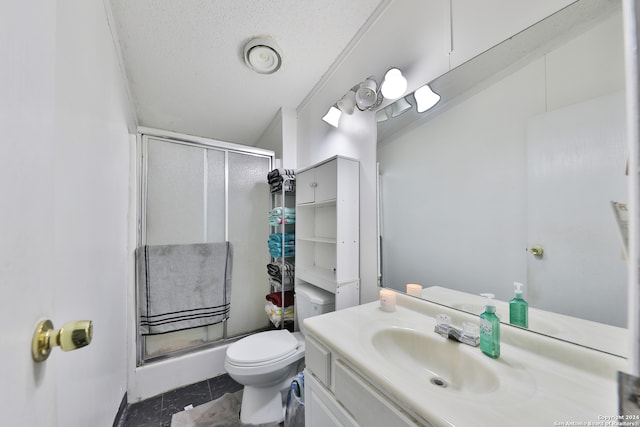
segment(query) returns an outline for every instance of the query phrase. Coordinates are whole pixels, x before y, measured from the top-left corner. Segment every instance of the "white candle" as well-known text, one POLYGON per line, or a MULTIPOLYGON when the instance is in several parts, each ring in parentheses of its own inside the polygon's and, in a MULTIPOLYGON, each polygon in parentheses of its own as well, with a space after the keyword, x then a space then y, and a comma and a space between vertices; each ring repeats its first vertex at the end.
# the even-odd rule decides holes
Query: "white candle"
POLYGON ((387 312, 391 312, 395 311, 396 307, 396 293, 389 289, 380 289, 380 310, 387 312))
POLYGON ((418 284, 407 284, 406 287, 406 292, 408 295, 420 297, 422 296, 422 286, 418 284))

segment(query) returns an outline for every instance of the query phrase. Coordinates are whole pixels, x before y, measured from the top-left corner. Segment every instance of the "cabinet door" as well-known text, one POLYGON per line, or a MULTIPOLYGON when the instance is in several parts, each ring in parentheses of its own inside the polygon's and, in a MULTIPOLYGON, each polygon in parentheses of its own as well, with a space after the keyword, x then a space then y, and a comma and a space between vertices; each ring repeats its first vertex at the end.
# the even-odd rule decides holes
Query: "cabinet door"
POLYGON ((298 173, 296 177, 296 203, 301 204, 314 202, 315 173, 315 169, 311 169, 298 173))
MULTIPOLYGON (((417 427, 419 424, 414 421, 403 411, 372 387, 367 382, 340 360, 335 363, 335 396, 337 401, 347 409, 360 426, 374 426, 417 427)), ((431 426, 427 423, 420 423, 420 425, 431 426)))
POLYGON ((337 166, 338 160, 336 159, 318 166, 315 170, 315 202, 321 202, 329 200, 335 200, 337 192, 337 166))
POLYGON ((309 370, 305 368, 305 425, 308 427, 358 427, 358 424, 353 419, 338 403, 330 392, 320 384, 309 370))

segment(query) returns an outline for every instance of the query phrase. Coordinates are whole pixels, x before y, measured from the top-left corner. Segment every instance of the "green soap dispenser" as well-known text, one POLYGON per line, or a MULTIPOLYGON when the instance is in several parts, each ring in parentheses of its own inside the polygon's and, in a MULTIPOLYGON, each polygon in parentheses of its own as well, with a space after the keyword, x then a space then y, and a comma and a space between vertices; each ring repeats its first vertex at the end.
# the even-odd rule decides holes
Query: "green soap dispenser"
POLYGON ((496 309, 491 300, 494 296, 491 294, 484 294, 490 299, 489 303, 486 305, 485 310, 480 316, 480 348, 483 353, 490 357, 495 359, 500 356, 500 321, 495 313, 496 309))
POLYGON ((511 300, 509 304, 510 320, 510 324, 524 328, 528 328, 528 304, 522 297, 523 293, 522 288, 523 284, 518 282, 514 282, 515 290, 515 297, 511 300))

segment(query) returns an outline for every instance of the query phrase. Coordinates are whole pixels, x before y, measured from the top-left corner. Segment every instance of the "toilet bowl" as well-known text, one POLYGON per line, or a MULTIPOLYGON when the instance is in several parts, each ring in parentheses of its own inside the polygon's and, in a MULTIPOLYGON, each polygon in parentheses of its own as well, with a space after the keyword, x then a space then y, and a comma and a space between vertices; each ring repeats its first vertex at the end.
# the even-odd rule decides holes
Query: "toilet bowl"
POLYGON ((304 358, 304 339, 300 333, 291 333, 287 330, 273 330, 259 333, 246 337, 231 345, 227 350, 225 361, 225 368, 228 374, 237 382, 244 386, 241 410, 241 422, 245 424, 258 424, 283 421, 284 417, 282 401, 282 393, 288 389, 292 378, 298 371, 298 363, 304 358))
MULTIPOLYGON (((303 334, 296 332, 292 333, 285 329, 261 332, 245 337, 233 344, 226 351, 225 368, 230 377, 244 386, 240 417, 241 422, 245 424, 255 424, 278 423, 284 420, 285 411, 283 403, 288 389, 294 376, 303 369, 305 344, 303 334)), ((304 318, 334 310, 334 295, 310 285, 300 284, 296 286, 296 298, 295 309, 299 326, 304 318)))

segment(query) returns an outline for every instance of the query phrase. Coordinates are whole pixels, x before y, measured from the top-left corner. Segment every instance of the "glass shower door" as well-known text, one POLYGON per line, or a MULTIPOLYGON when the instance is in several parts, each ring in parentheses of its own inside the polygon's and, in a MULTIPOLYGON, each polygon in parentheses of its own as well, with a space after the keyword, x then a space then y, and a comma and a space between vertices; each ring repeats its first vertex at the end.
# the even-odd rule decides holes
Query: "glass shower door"
POLYGON ((215 325, 141 337, 141 360, 147 360, 247 333, 264 328, 267 322, 264 312, 264 296, 268 291, 268 284, 265 278, 265 266, 269 260, 265 242, 269 236, 266 215, 269 204, 266 177, 271 165, 271 157, 217 147, 170 141, 153 137, 143 137, 144 172, 141 244, 150 245, 231 242, 233 253, 231 307, 229 320, 215 325))

